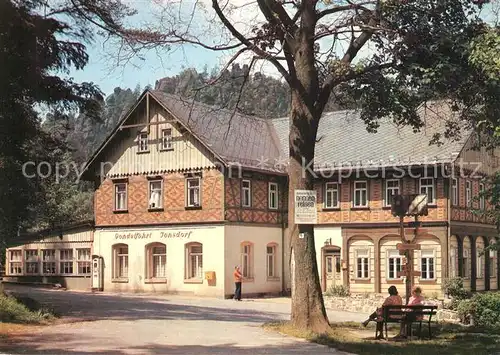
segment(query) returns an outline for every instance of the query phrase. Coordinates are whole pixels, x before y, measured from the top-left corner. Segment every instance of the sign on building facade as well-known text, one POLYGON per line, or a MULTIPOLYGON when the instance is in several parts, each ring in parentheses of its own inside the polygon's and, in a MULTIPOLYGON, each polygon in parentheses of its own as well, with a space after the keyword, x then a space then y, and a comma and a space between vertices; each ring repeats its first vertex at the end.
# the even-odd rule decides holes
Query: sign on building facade
POLYGON ((296 224, 317 224, 317 192, 314 190, 295 190, 294 218, 296 224))

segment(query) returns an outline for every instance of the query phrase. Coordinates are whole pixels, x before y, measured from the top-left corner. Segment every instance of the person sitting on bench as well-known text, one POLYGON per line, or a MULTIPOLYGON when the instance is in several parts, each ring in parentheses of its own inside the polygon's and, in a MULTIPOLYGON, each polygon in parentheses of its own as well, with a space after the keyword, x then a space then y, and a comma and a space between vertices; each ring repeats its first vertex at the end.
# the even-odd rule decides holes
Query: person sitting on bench
MULTIPOLYGON (((417 316, 411 309, 405 309, 406 312, 402 320, 399 335, 395 337, 400 337, 405 338, 409 335, 410 331, 410 327, 412 322, 419 321, 423 319, 422 315, 417 316)), ((424 298, 422 295, 422 288, 418 286, 414 286, 411 293, 411 298, 410 296, 407 306, 421 305, 425 304, 424 303, 424 298)))
MULTIPOLYGON (((380 308, 377 308, 377 310, 371 314, 367 320, 362 323, 365 328, 370 321, 376 321, 377 323, 376 338, 379 339, 383 338, 383 334, 382 309, 383 306, 396 305, 403 305, 402 298, 398 294, 397 288, 394 285, 389 287, 388 291, 389 295, 385 300, 380 308)), ((394 316, 395 319, 398 316, 394 316)))

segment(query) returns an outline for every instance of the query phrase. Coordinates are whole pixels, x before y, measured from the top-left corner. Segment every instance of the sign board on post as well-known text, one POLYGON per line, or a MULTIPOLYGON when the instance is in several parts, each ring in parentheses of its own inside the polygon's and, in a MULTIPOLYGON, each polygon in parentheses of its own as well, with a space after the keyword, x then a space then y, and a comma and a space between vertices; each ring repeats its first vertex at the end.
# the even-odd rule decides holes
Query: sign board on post
POLYGON ((315 190, 295 190, 295 198, 294 209, 295 213, 294 218, 296 224, 317 224, 317 194, 315 190))
POLYGON ((421 245, 419 244, 399 243, 396 246, 398 251, 399 250, 419 250, 421 249, 421 245))

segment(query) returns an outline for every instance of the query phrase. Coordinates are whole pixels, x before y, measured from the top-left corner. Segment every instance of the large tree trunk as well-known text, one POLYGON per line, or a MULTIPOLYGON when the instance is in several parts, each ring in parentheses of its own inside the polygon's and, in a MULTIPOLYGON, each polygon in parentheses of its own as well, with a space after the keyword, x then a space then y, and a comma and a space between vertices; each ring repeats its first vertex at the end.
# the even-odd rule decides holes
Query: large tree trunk
POLYGON ((314 190, 314 177, 312 173, 313 164, 309 165, 311 170, 306 168, 310 162, 313 162, 318 120, 313 114, 310 107, 305 104, 299 94, 292 93, 292 104, 290 130, 289 192, 289 235, 291 239, 292 273, 292 299, 291 320, 293 325, 300 329, 307 329, 319 333, 324 333, 330 329, 324 305, 319 279, 315 248, 313 225, 295 225, 294 220, 294 191, 298 189, 307 190, 314 190), (305 238, 299 238, 299 233, 305 233, 305 238))

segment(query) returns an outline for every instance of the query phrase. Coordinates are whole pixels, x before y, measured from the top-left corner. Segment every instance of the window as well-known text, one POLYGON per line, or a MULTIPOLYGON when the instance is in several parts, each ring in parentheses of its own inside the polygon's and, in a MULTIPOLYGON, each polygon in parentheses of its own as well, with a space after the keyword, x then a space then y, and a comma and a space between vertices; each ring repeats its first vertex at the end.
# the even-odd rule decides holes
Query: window
POLYGON ((428 204, 435 204, 435 194, 434 179, 432 178, 421 178, 420 181, 420 194, 424 194, 427 195, 427 200, 428 204))
POLYGON ((276 183, 270 182, 268 186, 268 205, 269 209, 277 209, 278 207, 278 184, 276 183))
POLYGON ((148 279, 159 279, 166 278, 166 244, 156 243, 148 245, 147 250, 147 261, 148 259, 146 275, 148 279))
POLYGON ((9 274, 12 275, 18 275, 22 274, 22 251, 20 250, 13 250, 9 251, 9 274))
POLYGON ((387 265, 388 269, 387 274, 387 279, 398 279, 401 277, 398 277, 398 272, 402 272, 402 256, 400 255, 398 250, 389 250, 387 255, 388 259, 388 263, 387 265))
POLYGON ((242 206, 245 207, 251 207, 251 181, 249 180, 242 180, 242 206))
MULTIPOLYGON (((496 250, 491 250, 490 248, 489 253, 490 262, 489 265, 489 274, 490 278, 495 278, 496 276, 496 250)), ((494 244, 493 240, 489 245, 494 244)))
POLYGON ((149 151, 148 142, 148 133, 146 132, 142 132, 138 134, 138 152, 147 152, 149 151))
POLYGON ((467 279, 470 278, 470 270, 469 251, 468 249, 464 249, 463 251, 462 268, 462 276, 467 279))
POLYGON ((42 273, 45 274, 56 274, 56 262, 55 257, 56 251, 53 249, 48 249, 46 250, 42 250, 42 273))
POLYGON ((161 132, 161 149, 164 150, 169 150, 173 149, 172 142, 172 131, 169 127, 169 129, 163 129, 161 132))
POLYGON ((267 253, 266 265, 267 273, 267 277, 269 278, 273 278, 277 277, 276 266, 276 245, 272 244, 266 247, 267 253))
POLYGON ((356 250, 356 277, 359 279, 368 279, 369 277, 369 249, 358 249, 360 250, 356 250))
POLYGON ((485 188, 483 183, 480 183, 479 186, 479 206, 480 210, 485 210, 485 198, 484 194, 485 192, 485 188))
POLYGON ((201 203, 200 198, 200 178, 188 178, 187 181, 187 206, 190 207, 199 207, 201 203))
POLYGON ((149 208, 152 209, 159 209, 163 207, 162 201, 163 199, 163 181, 161 180, 156 180, 152 181, 149 181, 149 208))
POLYGON ((188 262, 187 275, 186 279, 194 279, 203 280, 203 249, 202 244, 198 243, 187 244, 187 258, 188 262))
POLYGON ((458 259, 458 249, 456 248, 451 248, 450 251, 450 277, 455 278, 453 277, 458 277, 457 269, 458 259))
POLYGON ((325 198, 324 207, 327 208, 338 208, 339 206, 339 184, 337 183, 326 183, 325 186, 325 198))
POLYGON ((399 180, 393 179, 388 179, 390 180, 386 180, 385 189, 385 198, 384 196, 385 202, 385 206, 391 206, 393 201, 394 196, 400 194, 400 191, 399 180))
POLYGON ((354 207, 366 207, 368 206, 367 193, 367 182, 365 181, 356 181, 358 182, 354 182, 354 207))
POLYGON ((457 206, 458 204, 458 180, 455 178, 453 178, 452 181, 452 197, 451 195, 452 200, 452 204, 453 206, 457 206))
POLYGON ((421 253, 421 279, 424 280, 433 280, 435 277, 435 262, 434 251, 432 250, 422 250, 421 253))
POLYGON ((82 249, 77 249, 77 270, 79 275, 86 275, 91 273, 91 249, 89 248, 80 248, 82 249))
POLYGON ((26 274, 38 274, 39 272, 38 257, 38 250, 25 250, 26 271, 26 274))
POLYGON ((128 245, 124 244, 118 244, 113 247, 114 259, 113 257, 114 262, 113 267, 113 279, 128 279, 128 245))
POLYGON ((72 274, 73 272, 73 250, 71 249, 64 249, 60 250, 60 273, 63 274, 72 274))
POLYGON ((476 274, 476 278, 483 278, 484 276, 484 250, 480 249, 477 249, 476 251, 477 255, 476 262, 476 270, 477 270, 476 274))
POLYGON ((125 183, 115 183, 114 188, 115 186, 115 210, 118 211, 126 211, 127 209, 127 184, 125 183))
POLYGON ((472 203, 472 192, 471 185, 472 185, 471 181, 466 181, 466 205, 470 207, 472 203))
POLYGON ((242 274, 243 278, 247 278, 248 279, 253 277, 253 251, 252 244, 246 243, 245 243, 241 245, 241 260, 242 274))

